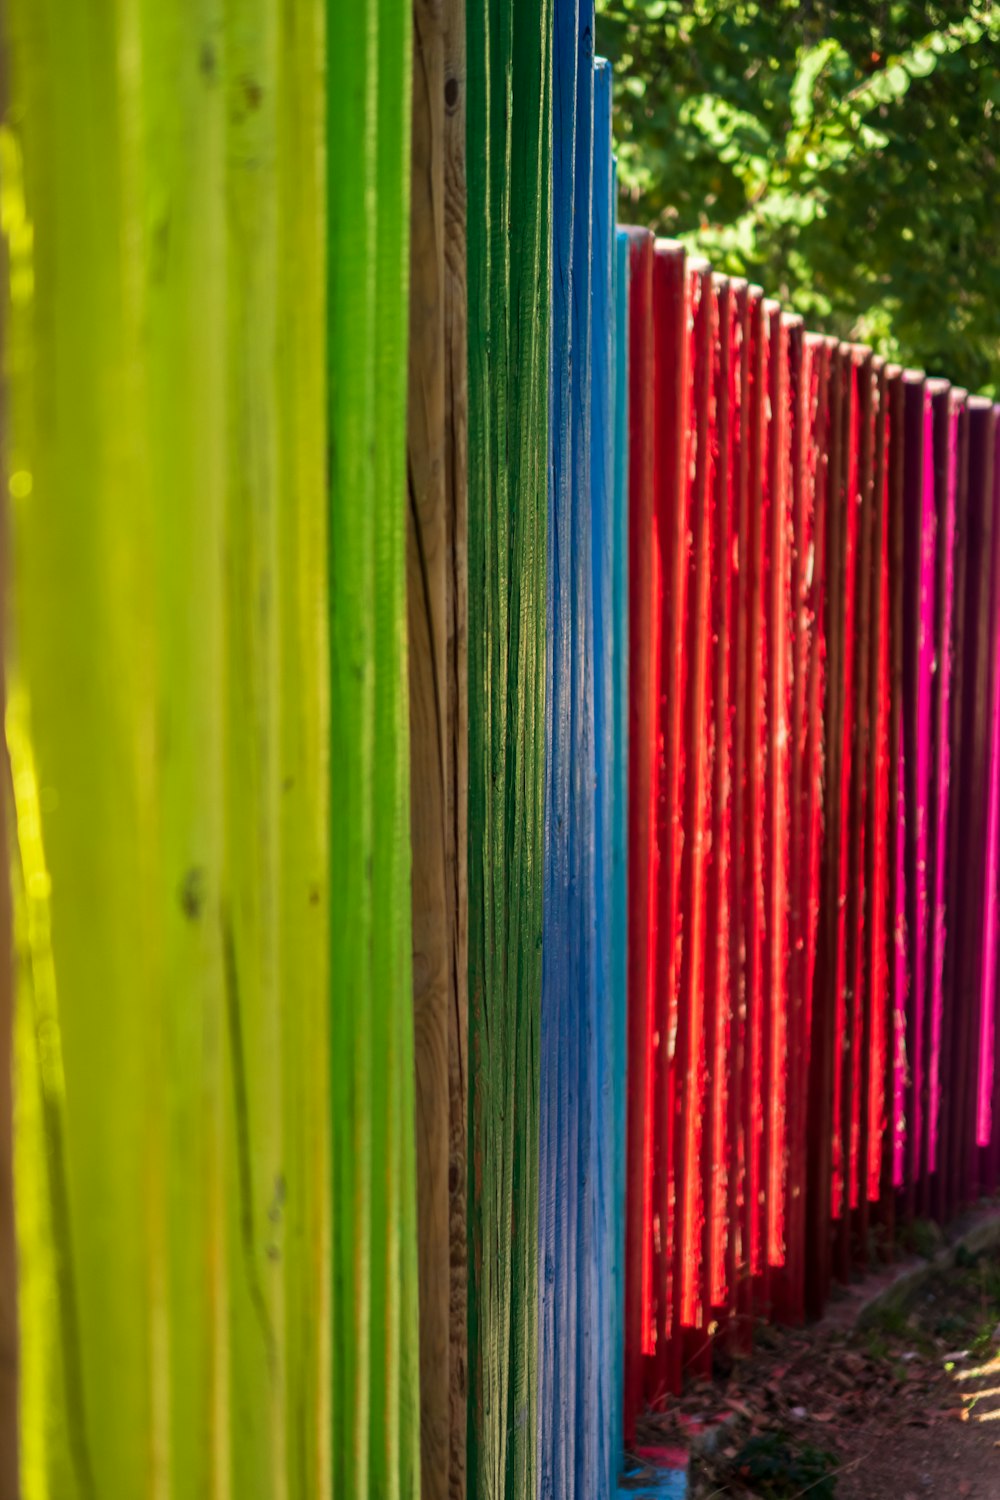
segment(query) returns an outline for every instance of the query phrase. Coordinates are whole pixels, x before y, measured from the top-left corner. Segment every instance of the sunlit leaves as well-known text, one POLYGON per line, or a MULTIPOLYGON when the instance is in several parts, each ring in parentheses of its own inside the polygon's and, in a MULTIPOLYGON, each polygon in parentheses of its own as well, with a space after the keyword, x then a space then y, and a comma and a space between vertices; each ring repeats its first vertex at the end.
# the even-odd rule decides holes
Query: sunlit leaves
POLYGON ((624 214, 681 237, 725 269, 752 277, 782 294, 813 323, 845 337, 869 339, 884 354, 948 374, 976 389, 1000 384, 1000 272, 995 205, 1000 195, 1000 16, 986 4, 939 0, 898 0, 891 4, 733 3, 729 0, 599 0, 598 43, 616 62, 618 95, 616 124, 624 214))

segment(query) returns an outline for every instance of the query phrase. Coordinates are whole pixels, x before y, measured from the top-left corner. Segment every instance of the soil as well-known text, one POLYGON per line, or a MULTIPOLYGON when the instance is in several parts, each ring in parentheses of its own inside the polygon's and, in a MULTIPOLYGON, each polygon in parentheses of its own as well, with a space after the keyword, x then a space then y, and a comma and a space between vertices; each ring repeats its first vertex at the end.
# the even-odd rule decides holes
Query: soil
POLYGON ((1000 1500, 1000 1251, 993 1249, 930 1276, 902 1307, 895 1302, 861 1328, 839 1327, 834 1320, 802 1330, 758 1329, 752 1354, 715 1351, 714 1378, 696 1383, 682 1398, 647 1416, 638 1435, 638 1444, 691 1446, 691 1500, 754 1496, 782 1500, 808 1495, 811 1500, 880 1500, 1000 1500))

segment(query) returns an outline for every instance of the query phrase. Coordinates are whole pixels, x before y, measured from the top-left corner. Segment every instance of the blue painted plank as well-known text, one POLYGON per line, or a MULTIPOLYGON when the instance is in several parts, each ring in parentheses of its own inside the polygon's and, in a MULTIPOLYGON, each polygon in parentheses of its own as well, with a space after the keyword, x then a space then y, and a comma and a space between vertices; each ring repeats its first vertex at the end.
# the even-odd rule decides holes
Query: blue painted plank
POLYGON ((579 0, 556 0, 553 19, 552 128, 552 307, 550 404, 549 557, 547 584, 545 847, 540 1088, 538 1467, 540 1500, 558 1500, 570 1494, 574 1459, 571 1413, 575 1410, 575 1284, 571 1278, 577 1262, 575 1072, 569 1024, 570 878, 572 687, 572 363, 572 294, 579 0))
POLYGON ((593 191, 593 0, 555 0, 553 54, 553 276, 550 511, 547 682, 546 846, 541 1069, 540 1254, 542 1269, 539 1316, 539 1494, 543 1500, 568 1500, 609 1493, 601 1473, 602 1425, 595 1391, 603 1344, 596 1257, 595 1144, 600 1130, 601 1082, 596 1059, 603 1050, 597 1002, 595 904, 595 779, 591 501, 591 279, 593 191))
POLYGON ((616 1494, 623 1500, 686 1500, 689 1493, 687 1472, 681 1470, 663 1471, 654 1478, 643 1482, 640 1488, 627 1484, 618 1488, 616 1494))
POLYGON ((615 799, 615 743, 614 482, 615 397, 614 384, 614 219, 611 135, 611 67, 603 58, 595 63, 593 144, 591 489, 595 771, 595 933, 596 945, 595 1012, 591 1041, 596 1089, 591 1120, 588 1207, 593 1216, 590 1323, 596 1355, 588 1389, 582 1393, 580 1420, 592 1430, 598 1453, 587 1480, 592 1493, 603 1498, 613 1493, 618 1467, 619 1432, 614 1426, 614 1251, 621 1220, 615 1217, 615 1120, 619 1083, 614 1026, 614 950, 615 872, 613 862, 615 799))

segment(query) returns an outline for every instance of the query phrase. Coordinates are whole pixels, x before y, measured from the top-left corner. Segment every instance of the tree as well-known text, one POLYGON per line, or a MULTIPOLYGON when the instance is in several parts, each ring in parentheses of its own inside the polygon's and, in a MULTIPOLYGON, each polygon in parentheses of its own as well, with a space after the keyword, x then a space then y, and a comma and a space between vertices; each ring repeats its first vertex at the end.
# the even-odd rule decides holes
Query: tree
POLYGON ((750 277, 804 316, 808 326, 871 344, 888 357, 991 394, 1000 393, 1000 261, 997 238, 1000 177, 1000 14, 988 3, 841 0, 830 5, 801 0, 598 0, 597 46, 615 62, 621 218, 649 224, 708 256, 718 269, 750 277))

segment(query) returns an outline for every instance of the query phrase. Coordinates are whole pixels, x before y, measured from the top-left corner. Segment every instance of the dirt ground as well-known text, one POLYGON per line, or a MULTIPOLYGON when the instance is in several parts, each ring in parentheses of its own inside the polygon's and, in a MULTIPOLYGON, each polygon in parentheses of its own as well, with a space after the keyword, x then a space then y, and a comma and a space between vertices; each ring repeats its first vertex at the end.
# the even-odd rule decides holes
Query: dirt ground
POLYGON ((715 1380, 701 1382, 661 1414, 649 1416, 638 1436, 643 1444, 689 1444, 692 1433, 710 1433, 705 1453, 696 1436, 691 1471, 692 1500, 757 1496, 769 1500, 919 1500, 1000 1499, 1000 1252, 993 1250, 974 1257, 965 1255, 954 1269, 933 1274, 907 1304, 882 1310, 864 1329, 824 1325, 800 1331, 758 1329, 752 1356, 716 1356, 715 1380))

